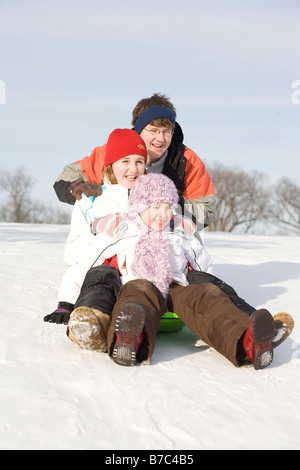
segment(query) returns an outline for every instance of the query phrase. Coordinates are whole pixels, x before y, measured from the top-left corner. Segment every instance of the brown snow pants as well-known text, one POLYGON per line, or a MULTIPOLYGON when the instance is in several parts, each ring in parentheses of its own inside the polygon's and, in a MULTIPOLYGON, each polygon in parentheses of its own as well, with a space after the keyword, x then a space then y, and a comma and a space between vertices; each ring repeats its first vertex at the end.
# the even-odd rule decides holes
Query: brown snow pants
POLYGON ((156 336, 158 331, 161 317, 167 310, 164 298, 154 284, 149 281, 141 279, 129 281, 122 287, 119 293, 111 315, 111 324, 108 332, 107 343, 107 349, 110 356, 112 355, 112 352, 115 341, 115 327, 117 316, 124 303, 133 301, 142 304, 145 308, 146 313, 144 331, 144 339, 139 349, 137 356, 137 362, 151 361, 155 345, 156 336))
POLYGON ((250 319, 249 315, 235 306, 227 295, 220 288, 213 284, 208 283, 185 286, 176 286, 170 289, 168 302, 170 310, 175 312, 186 325, 202 340, 224 356, 235 365, 238 366, 244 362, 245 354, 241 342, 242 337, 249 325, 250 319))
POLYGON ((158 330, 161 316, 168 310, 175 312, 186 325, 202 340, 224 356, 236 366, 242 365, 245 355, 241 343, 241 338, 249 325, 250 317, 234 305, 228 296, 216 285, 209 283, 195 284, 187 286, 176 285, 170 288, 168 299, 168 308, 163 297, 157 288, 150 282, 146 280, 135 280, 127 283, 120 289, 112 314, 112 320, 108 335, 108 352, 111 353, 115 339, 115 323, 117 315, 124 303, 128 301, 136 301, 143 305, 146 310, 145 334, 146 342, 141 346, 140 359, 137 355, 138 362, 151 359, 155 346, 156 335, 158 330))

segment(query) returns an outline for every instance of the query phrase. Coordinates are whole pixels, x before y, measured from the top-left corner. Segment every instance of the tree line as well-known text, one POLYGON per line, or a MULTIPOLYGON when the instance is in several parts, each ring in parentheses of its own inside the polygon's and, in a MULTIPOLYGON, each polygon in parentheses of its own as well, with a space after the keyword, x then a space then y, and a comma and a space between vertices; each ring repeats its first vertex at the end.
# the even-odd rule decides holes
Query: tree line
POLYGON ((6 198, 3 203, 1 197, 0 204, 0 221, 5 222, 26 223, 49 224, 70 224, 70 212, 36 200, 32 196, 32 190, 35 184, 34 178, 28 174, 27 170, 22 166, 13 171, 2 170, 0 177, 0 187, 1 193, 6 193, 6 198))
POLYGON ((261 231, 268 228, 272 227, 272 232, 279 234, 289 234, 300 235, 300 187, 298 183, 290 178, 283 177, 273 184, 268 183, 268 176, 264 173, 255 170, 250 172, 246 172, 240 169, 233 168, 229 168, 217 162, 212 166, 207 168, 215 188, 217 201, 216 210, 215 223, 210 226, 209 230, 231 232, 238 229, 246 233, 253 232, 259 227, 261 231))
MULTIPOLYGON (((214 231, 232 232, 237 230, 247 233, 254 232, 259 226, 261 230, 272 225, 272 231, 276 233, 300 235, 300 187, 298 183, 287 177, 283 177, 275 183, 270 185, 266 174, 258 171, 246 172, 240 169, 227 167, 223 164, 216 162, 211 166, 207 168, 215 188, 217 201, 215 222, 207 230, 214 231)), ((35 183, 35 181, 22 166, 13 171, 2 170, 0 177, 0 190, 7 194, 7 199, 4 203, 0 203, 0 221, 5 222, 30 223, 70 224, 70 211, 58 208, 35 201, 30 194, 35 183)))

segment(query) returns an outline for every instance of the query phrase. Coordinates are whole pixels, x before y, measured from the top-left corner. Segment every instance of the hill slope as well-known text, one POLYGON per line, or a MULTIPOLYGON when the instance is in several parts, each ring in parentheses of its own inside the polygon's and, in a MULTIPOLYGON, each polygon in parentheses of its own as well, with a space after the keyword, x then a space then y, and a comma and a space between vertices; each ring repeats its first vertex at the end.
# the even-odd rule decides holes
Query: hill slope
POLYGON ((1 294, 0 369, 0 449, 98 449, 119 450, 142 449, 156 450, 235 449, 294 449, 300 447, 300 407, 299 392, 300 348, 300 327, 298 321, 300 314, 300 237, 269 237, 218 233, 206 235, 205 242, 214 261, 216 274, 233 285, 242 297, 257 307, 264 306, 272 312, 287 311, 293 315, 296 325, 291 337, 276 350, 273 364, 265 370, 255 371, 252 367, 236 368, 224 358, 199 341, 187 328, 178 333, 158 336, 152 365, 132 368, 121 367, 113 363, 106 354, 79 351, 65 335, 66 326, 43 323, 43 316, 55 309, 59 284, 65 269, 62 258, 68 231, 68 226, 0 224, 1 294))

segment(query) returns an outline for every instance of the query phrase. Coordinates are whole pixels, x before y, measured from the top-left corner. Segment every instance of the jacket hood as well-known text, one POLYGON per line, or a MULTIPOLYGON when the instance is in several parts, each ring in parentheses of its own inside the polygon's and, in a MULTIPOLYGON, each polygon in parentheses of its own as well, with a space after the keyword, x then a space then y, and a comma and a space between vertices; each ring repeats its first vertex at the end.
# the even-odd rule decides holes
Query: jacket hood
POLYGON ((176 120, 175 124, 175 128, 173 136, 172 141, 176 146, 177 147, 179 147, 181 145, 182 145, 184 139, 184 135, 181 127, 176 120))

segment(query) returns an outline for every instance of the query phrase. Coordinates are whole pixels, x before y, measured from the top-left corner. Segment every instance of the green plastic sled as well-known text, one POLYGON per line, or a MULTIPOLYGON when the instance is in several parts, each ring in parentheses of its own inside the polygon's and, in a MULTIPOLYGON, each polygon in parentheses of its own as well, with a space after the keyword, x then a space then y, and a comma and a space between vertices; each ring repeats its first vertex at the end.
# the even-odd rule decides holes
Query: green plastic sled
POLYGON ((185 326, 184 322, 180 319, 176 313, 168 312, 166 312, 162 317, 160 321, 160 325, 159 328, 158 333, 170 333, 180 331, 185 326))

